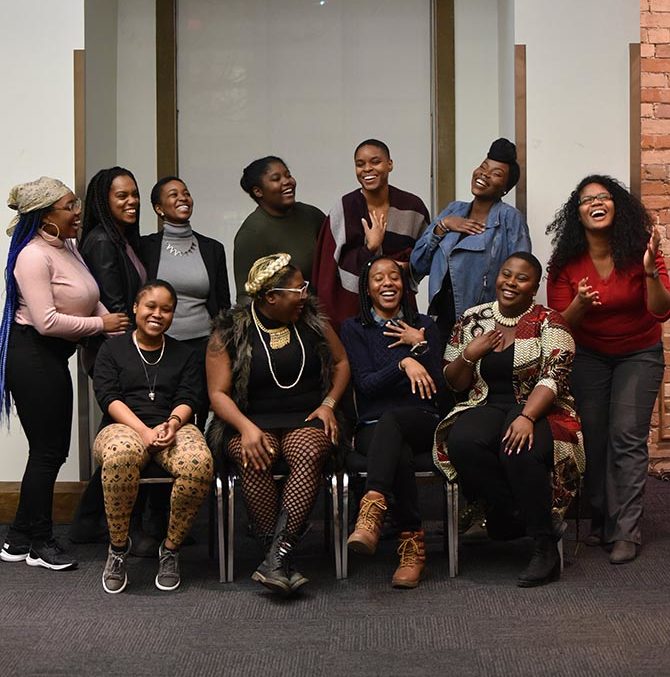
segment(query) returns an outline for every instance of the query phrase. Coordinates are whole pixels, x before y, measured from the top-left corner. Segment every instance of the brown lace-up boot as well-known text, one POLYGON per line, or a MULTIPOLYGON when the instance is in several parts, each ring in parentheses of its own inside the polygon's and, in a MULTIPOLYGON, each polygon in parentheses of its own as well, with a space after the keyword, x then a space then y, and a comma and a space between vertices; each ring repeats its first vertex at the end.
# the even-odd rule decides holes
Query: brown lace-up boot
POLYGON ((386 501, 384 495, 375 491, 368 491, 361 500, 358 517, 356 523, 355 529, 349 538, 347 543, 350 549, 355 552, 372 556, 376 551, 384 518, 384 514, 387 509, 386 501))
POLYGON ((394 574, 392 581, 393 587, 404 588, 413 588, 417 587, 422 576, 425 566, 425 553, 424 530, 410 531, 400 533, 399 546, 397 551, 400 557, 400 563, 394 574))

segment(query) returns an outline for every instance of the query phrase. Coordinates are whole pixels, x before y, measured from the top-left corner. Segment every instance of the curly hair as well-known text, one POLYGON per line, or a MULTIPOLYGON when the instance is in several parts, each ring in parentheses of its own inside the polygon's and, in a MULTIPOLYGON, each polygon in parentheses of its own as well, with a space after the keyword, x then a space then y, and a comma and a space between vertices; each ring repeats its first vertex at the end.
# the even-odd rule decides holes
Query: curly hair
POLYGON ((640 261, 644 253, 652 227, 652 220, 641 201, 633 195, 617 180, 608 175, 588 175, 581 180, 566 202, 556 214, 554 220, 546 227, 546 234, 551 236, 553 250, 548 263, 548 275, 553 279, 566 264, 588 250, 588 244, 583 226, 579 214, 579 195, 585 186, 592 183, 600 184, 612 195, 615 211, 610 236, 610 247, 615 269, 621 270, 636 262, 640 261))
POLYGON ((376 324, 372 315, 372 301, 369 290, 369 278, 372 265, 378 261, 383 260, 388 260, 393 262, 397 267, 401 275, 403 285, 403 289, 400 307, 402 311, 404 321, 411 326, 415 327, 417 319, 417 313, 412 304, 408 292, 409 288, 409 284, 406 272, 393 258, 385 255, 377 255, 363 265, 359 277, 359 289, 360 315, 361 323, 365 326, 370 326, 376 324))

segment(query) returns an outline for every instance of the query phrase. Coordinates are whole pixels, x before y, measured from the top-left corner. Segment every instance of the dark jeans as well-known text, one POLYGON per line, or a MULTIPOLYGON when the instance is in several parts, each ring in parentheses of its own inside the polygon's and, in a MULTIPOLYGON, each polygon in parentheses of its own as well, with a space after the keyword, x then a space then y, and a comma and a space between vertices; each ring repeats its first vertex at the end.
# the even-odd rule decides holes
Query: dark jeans
POLYGON ((653 409, 663 375, 664 365, 662 347, 658 344, 649 349, 618 356, 606 355, 578 347, 572 371, 572 388, 581 420, 587 460, 585 477, 592 510, 592 529, 607 542, 622 540, 641 543, 640 523, 643 509, 643 495, 648 467, 648 451, 647 442, 653 409))
POLYGON ((421 525, 414 465, 414 455, 430 453, 432 449, 434 432, 439 420, 438 413, 412 407, 387 410, 377 423, 363 426, 356 434, 355 439, 356 452, 367 456, 367 490, 380 492, 390 501, 394 501, 394 514, 401 530, 419 530, 421 525))
POLYGON ((68 364, 69 357, 75 352, 76 345, 70 341, 40 335, 33 327, 13 324, 10 331, 6 368, 6 382, 14 400, 19 418, 29 444, 28 459, 21 486, 19 503, 14 521, 8 533, 8 541, 16 543, 43 542, 52 538, 52 507, 55 482, 59 471, 68 456, 70 442, 73 406, 73 390, 68 364))
POLYGON ((520 414, 524 404, 500 406, 488 404, 467 409, 459 415, 449 432, 447 440, 449 458, 456 469, 465 497, 471 501, 481 497, 485 501, 488 515, 497 521, 516 520, 517 513, 525 525, 527 535, 535 537, 552 535, 551 507, 552 499, 553 439, 548 421, 544 418, 538 419, 534 426, 534 440, 532 449, 525 448, 519 453, 505 454, 502 439, 510 423, 520 414))
POLYGON ((205 365, 206 351, 209 337, 201 337, 197 338, 183 340, 180 342, 191 347, 195 350, 197 356, 201 374, 200 389, 199 395, 201 404, 198 410, 194 412, 197 427, 204 433, 209 412, 210 405, 207 390, 205 365))

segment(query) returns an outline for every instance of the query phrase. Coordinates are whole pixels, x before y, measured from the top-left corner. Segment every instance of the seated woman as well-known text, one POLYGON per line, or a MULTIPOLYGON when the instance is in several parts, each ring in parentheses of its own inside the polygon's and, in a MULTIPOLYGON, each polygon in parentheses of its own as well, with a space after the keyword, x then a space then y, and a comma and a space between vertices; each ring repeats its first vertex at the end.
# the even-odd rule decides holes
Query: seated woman
POLYGON ((531 254, 516 251, 503 263, 496 280, 496 301, 468 309, 456 325, 445 353, 447 385, 458 392, 467 391, 467 400, 455 407, 437 427, 433 459, 451 482, 458 476, 465 496, 470 502, 480 498, 485 504, 489 534, 494 538, 518 537, 525 534, 534 538, 535 546, 529 565, 517 580, 521 588, 542 585, 560 577, 560 561, 557 543, 563 530, 563 516, 577 488, 585 463, 582 436, 568 384, 575 348, 573 339, 562 317, 556 312, 534 303, 542 272, 541 263, 531 254))
POLYGON ((354 153, 355 174, 360 187, 342 197, 332 209, 321 229, 315 251, 312 281, 325 312, 338 333, 344 320, 356 315, 359 309, 358 290, 358 277, 362 266, 376 255, 384 254, 404 263, 408 262, 413 248, 430 220, 428 210, 420 197, 389 185, 389 175, 394 168, 388 144, 376 139, 366 139, 357 146, 354 153))
POLYGON ((429 274, 429 313, 434 317, 446 345, 456 320, 469 307, 495 300, 495 280, 501 264, 513 251, 531 251, 531 241, 524 215, 512 206, 502 202, 502 198, 517 184, 520 174, 515 145, 504 137, 493 142, 485 159, 473 171, 471 181, 472 202, 456 201, 450 203, 424 232, 414 248, 410 259, 413 273, 418 281, 429 274))
POLYGON ((283 160, 275 156, 267 156, 253 161, 244 169, 240 182, 242 190, 248 194, 257 205, 256 209, 248 215, 235 235, 234 244, 234 273, 238 304, 250 303, 250 298, 245 294, 244 287, 248 272, 256 259, 286 248, 294 263, 308 279, 312 279, 312 264, 317 237, 326 215, 317 207, 296 201, 296 180, 283 160))
POLYGON ((362 498, 355 530, 348 539, 351 550, 365 554, 375 554, 385 512, 389 503, 394 500, 394 514, 401 530, 399 547, 400 563, 392 579, 393 587, 413 588, 418 585, 425 565, 424 533, 421 527, 413 458, 418 454, 431 454, 434 430, 439 420, 436 394, 443 389, 439 332, 431 319, 414 311, 409 303, 405 278, 401 266, 391 258, 379 256, 364 265, 360 275, 360 316, 344 321, 341 337, 350 361, 357 405, 358 421, 355 439, 355 451, 368 457, 366 493, 362 498))
POLYGON ((207 434, 213 449, 226 448, 227 454, 237 466, 248 511, 257 534, 264 542, 268 555, 251 577, 273 591, 290 595, 308 580, 291 568, 290 556, 303 532, 320 486, 322 467, 339 434, 334 410, 349 381, 349 368, 344 349, 331 327, 318 312, 301 272, 290 264, 291 256, 281 253, 258 259, 250 269, 245 289, 252 299, 251 306, 237 307, 217 318, 207 351, 207 375, 210 401, 216 418, 207 434), (281 497, 273 478, 273 466, 282 457, 290 469, 281 497))
POLYGON ((122 592, 127 584, 126 557, 131 547, 128 536, 131 515, 138 491, 141 471, 152 459, 176 478, 172 490, 167 538, 159 546, 159 566, 154 585, 161 590, 174 590, 180 585, 179 550, 208 491, 213 475, 213 462, 202 433, 190 421, 197 408, 201 374, 194 350, 167 336, 177 301, 176 292, 170 284, 161 280, 153 280, 140 287, 133 310, 136 321, 136 330, 106 342, 99 351, 94 372, 94 386, 96 397, 104 414, 101 428, 94 442, 94 457, 101 464, 105 507, 110 536, 109 552, 102 578, 104 591, 114 594, 122 592))

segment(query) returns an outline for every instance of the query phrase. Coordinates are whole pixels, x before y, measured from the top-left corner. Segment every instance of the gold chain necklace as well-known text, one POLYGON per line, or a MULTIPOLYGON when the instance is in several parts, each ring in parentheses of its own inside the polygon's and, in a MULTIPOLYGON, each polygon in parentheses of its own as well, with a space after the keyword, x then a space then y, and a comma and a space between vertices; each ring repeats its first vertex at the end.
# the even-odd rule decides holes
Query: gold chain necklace
POLYGON ((252 317, 257 328, 269 336, 270 348, 273 350, 278 350, 290 344, 291 338, 291 333, 288 326, 270 329, 264 326, 256 314, 254 302, 252 302, 251 307, 252 317))

